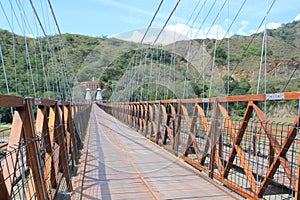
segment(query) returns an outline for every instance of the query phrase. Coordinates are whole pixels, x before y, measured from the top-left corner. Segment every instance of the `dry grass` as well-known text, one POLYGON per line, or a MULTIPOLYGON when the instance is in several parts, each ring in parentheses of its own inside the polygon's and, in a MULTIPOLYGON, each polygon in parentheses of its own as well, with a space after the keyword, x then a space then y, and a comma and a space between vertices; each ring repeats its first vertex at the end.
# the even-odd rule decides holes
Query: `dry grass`
POLYGON ((269 118, 267 119, 271 122, 280 123, 292 124, 294 122, 295 118, 269 118))

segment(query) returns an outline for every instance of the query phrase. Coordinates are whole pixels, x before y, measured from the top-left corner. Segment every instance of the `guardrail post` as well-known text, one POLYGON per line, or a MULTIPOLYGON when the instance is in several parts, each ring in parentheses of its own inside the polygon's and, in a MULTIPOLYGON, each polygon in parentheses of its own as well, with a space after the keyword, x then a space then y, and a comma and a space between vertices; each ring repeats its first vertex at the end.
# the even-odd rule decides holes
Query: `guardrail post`
POLYGON ((149 128, 149 108, 148 101, 144 106, 145 110, 144 108, 145 115, 144 113, 145 121, 145 129, 144 127, 145 131, 144 129, 144 134, 142 135, 147 136, 149 128))
POLYGON ((0 190, 1 198, 6 199, 10 199, 7 189, 5 182, 5 180, 3 176, 3 172, 1 168, 0 175, 0 184, 1 182, 0 186, 0 190))
POLYGON ((67 126, 69 131, 71 135, 71 142, 72 140, 71 148, 73 149, 72 152, 73 155, 75 159, 75 163, 78 164, 80 164, 79 160, 78 151, 76 147, 76 143, 77 145, 75 134, 73 125, 72 120, 72 108, 70 104, 66 106, 67 110, 67 126))
POLYGON ((178 106, 177 117, 176 119, 175 134, 173 146, 173 150, 177 152, 178 155, 179 144, 180 142, 180 137, 181 121, 182 110, 181 107, 181 101, 179 101, 178 106))
POLYGON ((134 105, 132 104, 130 105, 129 103, 129 126, 132 127, 133 127, 134 117, 134 108, 133 110, 134 105))
POLYGON ((15 148, 19 146, 19 143, 22 136, 22 132, 24 119, 25 115, 24 107, 19 107, 14 113, 12 125, 8 142, 6 155, 5 159, 1 160, 1 166, 3 166, 1 172, 1 176, 3 175, 3 182, 0 177, 1 182, 2 181, 1 191, 3 191, 3 199, 6 195, 6 199, 10 199, 11 197, 13 178, 15 176, 11 175, 12 172, 15 173, 14 171, 17 160, 17 154, 12 152, 16 151, 15 150, 15 148))
POLYGON ((144 120, 145 118, 144 113, 145 115, 144 108, 144 104, 142 104, 144 103, 140 104, 140 111, 141 109, 140 114, 140 130, 143 134, 144 128, 144 120))
POLYGON ((72 185, 71 179, 69 171, 68 159, 68 155, 66 151, 65 141, 64 136, 65 138, 65 134, 63 124, 62 112, 58 104, 58 102, 55 106, 55 128, 56 126, 54 133, 56 141, 57 140, 59 147, 59 161, 62 167, 63 172, 66 179, 67 184, 69 184, 68 187, 68 191, 70 192, 73 190, 72 185))
MULTIPOLYGON (((297 172, 296 176, 295 191, 295 198, 296 200, 300 200, 300 146, 298 143, 298 159, 297 172)), ((299 134, 300 118, 300 113, 297 118, 298 118, 297 121, 295 130, 296 132, 296 134, 299 140, 299 134)))
POLYGON ((295 198, 296 200, 300 200, 300 149, 298 144, 298 160, 297 173, 296 177, 295 192, 295 198))
POLYGON ((155 136, 155 142, 158 144, 161 132, 162 116, 162 108, 160 107, 165 105, 160 103, 162 102, 159 102, 158 115, 158 117, 157 121, 158 119, 157 128, 157 132, 155 136))
POLYGON ((133 126, 136 130, 137 128, 137 105, 135 104, 133 104, 133 119, 134 123, 133 126))
POLYGON ((138 102, 136 105, 136 130, 139 131, 140 130, 140 126, 141 112, 140 105, 138 102))
POLYGON ((270 141, 269 143, 269 151, 268 156, 269 160, 268 158, 268 164, 269 168, 270 168, 274 160, 274 158, 275 152, 273 147, 270 141))
POLYGON ((55 151, 54 147, 53 146, 54 135, 55 121, 55 113, 53 108, 52 105, 49 109, 48 120, 48 134, 45 135, 44 138, 46 152, 45 157, 45 162, 44 177, 46 190, 48 191, 52 185, 53 188, 56 188, 57 184, 55 171, 58 171, 53 163, 53 159, 52 157, 55 151))
POLYGON ((37 200, 38 199, 48 199, 48 195, 46 194, 45 185, 42 173, 41 165, 40 160, 40 156, 38 152, 36 137, 35 133, 34 120, 32 112, 33 103, 33 99, 25 99, 25 116, 23 124, 24 138, 25 141, 29 142, 26 146, 26 151, 29 156, 28 161, 29 159, 29 166, 30 166, 34 182, 36 193, 37 200))
POLYGON ((219 118, 220 112, 218 99, 216 99, 214 103, 214 108, 213 113, 212 120, 209 132, 209 141, 211 149, 210 152, 209 168, 209 172, 208 174, 210 178, 213 178, 214 170, 215 157, 216 149, 216 143, 220 136, 220 125, 219 118))
POLYGON ((149 117, 150 129, 149 138, 151 138, 154 132, 153 122, 155 121, 155 114, 153 110, 154 110, 153 108, 154 104, 150 104, 149 107, 149 117))
POLYGON ((168 130, 170 130, 171 112, 170 104, 168 104, 168 108, 166 112, 167 116, 166 122, 165 126, 166 126, 163 139, 162 144, 165 145, 167 144, 167 138, 169 137, 170 142, 171 140, 171 139, 168 134, 168 130))

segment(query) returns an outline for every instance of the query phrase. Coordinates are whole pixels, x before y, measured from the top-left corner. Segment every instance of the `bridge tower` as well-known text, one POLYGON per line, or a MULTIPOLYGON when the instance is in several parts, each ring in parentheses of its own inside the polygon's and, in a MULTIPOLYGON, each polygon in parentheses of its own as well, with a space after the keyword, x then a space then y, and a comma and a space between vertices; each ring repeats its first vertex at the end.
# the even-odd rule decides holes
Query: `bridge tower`
POLYGON ((102 97, 101 88, 98 88, 97 90, 96 97, 96 101, 102 102, 103 98, 102 97))
POLYGON ((88 101, 92 101, 92 98, 91 91, 88 87, 86 90, 85 100, 88 101))
POLYGON ((99 99, 101 96, 101 102, 102 100, 102 96, 100 87, 100 83, 96 81, 90 81, 88 82, 81 82, 81 83, 85 88, 86 90, 86 94, 85 99, 89 101, 97 100, 98 101, 97 97, 98 93, 98 89, 100 89, 100 94, 99 99), (96 96, 96 100, 95 98, 96 96))

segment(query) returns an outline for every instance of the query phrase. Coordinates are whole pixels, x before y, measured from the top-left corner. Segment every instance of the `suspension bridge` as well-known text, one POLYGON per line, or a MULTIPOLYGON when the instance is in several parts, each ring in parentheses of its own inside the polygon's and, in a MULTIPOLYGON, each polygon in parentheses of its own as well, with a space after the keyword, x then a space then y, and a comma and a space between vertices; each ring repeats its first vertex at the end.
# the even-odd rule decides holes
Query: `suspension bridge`
MULTIPOLYGON (((242 1, 240 7, 224 35, 224 38, 211 40, 212 53, 209 57, 205 47, 209 41, 202 40, 198 43, 193 40, 185 41, 183 51, 179 41, 174 41, 170 46, 157 44, 165 28, 180 5, 180 0, 175 4, 164 24, 150 44, 145 45, 146 37, 163 4, 162 0, 135 51, 127 52, 126 56, 131 58, 125 70, 107 99, 108 88, 98 89, 101 85, 98 81, 79 83, 69 57, 68 51, 50 0, 38 4, 32 1, 18 1, 10 0, 4 3, 0 2, 2 14, 10 28, 9 32, 1 30, 0 51, 2 71, 0 80, 2 87, 0 98, 1 121, 0 138, 0 199, 242 199, 300 199, 300 144, 299 131, 300 109, 300 91, 286 91, 289 83, 299 80, 295 77, 298 67, 296 60, 290 61, 295 69, 286 81, 283 91, 267 92, 267 32, 266 25, 261 38, 261 50, 256 90, 250 94, 230 95, 233 80, 231 76, 241 63, 231 66, 230 59, 230 29, 239 15, 246 1, 242 1), (223 80, 216 66, 218 54, 223 53, 220 49, 221 43, 228 43, 226 78, 223 80), (276 108, 285 108, 289 106, 292 110, 287 113, 283 113, 278 122, 272 122, 276 108), (204 83, 196 88, 201 92, 195 92, 195 85, 198 81, 204 83), (36 33, 33 38, 28 33, 36 33), (285 116, 289 117, 286 123, 285 116)), ((198 1, 187 23, 192 27, 202 12, 207 16, 214 10, 216 14, 211 27, 217 22, 226 4, 231 4, 226 0, 218 8, 198 1)), ((258 29, 264 24, 276 0, 266 4, 266 13, 258 29)), ((245 51, 249 48, 257 35, 254 33, 245 51)))

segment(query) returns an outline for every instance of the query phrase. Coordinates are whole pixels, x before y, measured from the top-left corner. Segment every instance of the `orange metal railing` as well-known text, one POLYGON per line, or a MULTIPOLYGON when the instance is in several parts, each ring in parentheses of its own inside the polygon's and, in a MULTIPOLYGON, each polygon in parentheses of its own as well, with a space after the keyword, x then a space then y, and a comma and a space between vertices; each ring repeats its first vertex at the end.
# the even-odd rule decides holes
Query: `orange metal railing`
POLYGON ((81 145, 81 141, 84 136, 91 105, 75 104, 66 102, 37 98, 26 98, 14 96, 0 95, 0 107, 11 107, 15 110, 7 144, 2 146, 0 157, 1 166, 0 169, 0 193, 1 199, 54 199, 57 193, 63 190, 65 192, 73 192, 73 187, 71 178, 70 165, 79 162, 79 149, 81 145))
POLYGON ((248 95, 213 98, 182 99, 140 102, 132 102, 105 104, 97 104, 103 109, 125 123, 138 130, 146 137, 178 156, 188 163, 204 172, 211 178, 219 182, 244 197, 254 199, 260 198, 271 199, 275 197, 300 199, 300 174, 299 111, 296 110, 295 119, 291 124, 269 122, 267 117, 261 108, 266 101, 281 101, 281 103, 287 103, 291 101, 299 102, 300 92, 288 92, 279 94, 261 95, 248 95), (229 114, 228 109, 238 103, 245 103, 244 116, 239 120, 233 120, 229 114))

